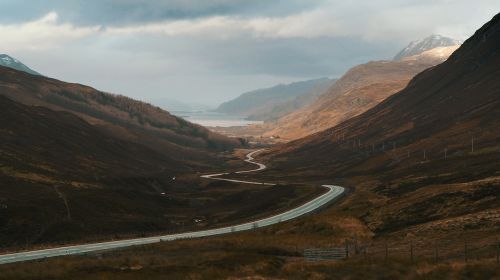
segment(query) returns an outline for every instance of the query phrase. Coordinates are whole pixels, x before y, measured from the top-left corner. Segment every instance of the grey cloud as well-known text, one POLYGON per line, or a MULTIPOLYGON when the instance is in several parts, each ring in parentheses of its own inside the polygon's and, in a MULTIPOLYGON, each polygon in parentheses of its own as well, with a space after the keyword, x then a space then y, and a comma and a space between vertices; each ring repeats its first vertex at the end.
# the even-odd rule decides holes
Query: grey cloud
POLYGON ((3 0, 0 4, 0 10, 9 12, 3 14, 0 22, 6 23, 21 22, 37 18, 51 11, 57 12, 61 20, 83 25, 95 25, 114 26, 152 22, 164 20, 187 19, 212 16, 229 16, 233 15, 244 16, 283 16, 316 7, 325 1, 323 0, 310 1, 306 0, 256 0, 252 1, 246 0, 126 0, 90 0, 82 1, 76 0, 54 1, 12 0, 3 0))
MULTIPOLYGON (((214 104, 231 98, 242 92, 279 83, 283 83, 326 76, 341 76, 349 67, 372 60, 387 59, 392 57, 411 40, 419 39, 434 33, 470 35, 500 9, 499 1, 481 0, 472 4, 464 0, 449 1, 443 0, 402 1, 384 0, 362 4, 336 0, 324 1, 217 0, 119 1, 120 5, 113 5, 117 0, 87 1, 47 1, 5 0, 0 2, 0 7, 4 12, 0 22, 24 22, 39 18, 50 11, 56 11, 60 19, 54 25, 67 22, 73 25, 126 26, 171 19, 186 19, 219 15, 233 15, 246 18, 271 16, 278 19, 287 15, 294 15, 311 10, 324 12, 321 19, 300 30, 299 36, 254 36, 246 29, 231 29, 231 35, 216 37, 218 29, 210 33, 201 32, 168 36, 159 32, 137 32, 125 33, 97 32, 73 38, 54 38, 50 36, 37 39, 14 30, 10 32, 11 42, 6 33, 2 36, 4 50, 39 72, 63 80, 91 85, 103 90, 127 95, 140 99, 155 99, 163 97, 214 104), (339 33, 308 37, 302 35, 328 27, 328 23, 339 23, 341 27, 339 33), (40 45, 44 40, 51 41, 47 48, 20 48, 25 45, 40 45)), ((292 16, 292 23, 302 27, 304 23, 292 16)), ((74 29, 69 28, 64 34, 72 33, 74 29)), ((44 33, 52 34, 50 29, 44 33)))

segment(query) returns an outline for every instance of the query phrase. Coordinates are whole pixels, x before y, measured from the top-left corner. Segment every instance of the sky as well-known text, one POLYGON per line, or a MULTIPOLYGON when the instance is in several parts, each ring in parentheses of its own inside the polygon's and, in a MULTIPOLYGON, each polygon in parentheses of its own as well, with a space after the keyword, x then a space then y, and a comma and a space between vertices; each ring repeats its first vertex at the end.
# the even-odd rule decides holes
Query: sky
POLYGON ((235 97, 244 92, 283 83, 323 77, 339 77, 352 66, 372 60, 390 59, 411 41, 436 34, 464 40, 500 11, 500 0, 379 0, 367 1, 323 0, 105 0, 0 0, 0 53, 9 54, 44 75, 70 82, 82 83, 104 91, 128 96, 141 100, 159 102, 170 100, 213 106, 235 97))

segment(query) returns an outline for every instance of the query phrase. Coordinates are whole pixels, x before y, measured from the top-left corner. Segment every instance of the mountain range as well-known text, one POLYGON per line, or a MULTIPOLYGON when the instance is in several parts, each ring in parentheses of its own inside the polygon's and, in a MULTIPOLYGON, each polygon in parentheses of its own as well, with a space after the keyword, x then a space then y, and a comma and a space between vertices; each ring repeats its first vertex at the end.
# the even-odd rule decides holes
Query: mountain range
POLYGON ((284 141, 296 139, 321 131, 364 112, 405 87, 410 80, 419 72, 443 62, 459 45, 438 47, 423 51, 417 55, 407 56, 395 61, 372 61, 349 69, 343 76, 330 86, 313 102, 277 119, 255 127, 259 127, 263 136, 270 137, 278 137, 284 141))
POLYGON ((273 164, 269 174, 286 172, 291 176, 333 180, 356 186, 356 192, 350 199, 350 207, 364 205, 357 217, 377 235, 402 236, 418 231, 420 238, 447 234, 454 235, 456 230, 470 229, 478 236, 488 236, 498 225, 500 187, 500 136, 499 132, 500 106, 500 13, 460 46, 445 62, 419 73, 402 89, 367 111, 320 132, 275 148, 269 151, 267 157, 273 164))
POLYGON ((332 84, 336 81, 336 79, 321 78, 317 79, 277 85, 269 88, 260 89, 245 93, 232 100, 226 102, 220 105, 215 111, 221 113, 244 116, 251 120, 260 120, 265 121, 274 120, 280 117, 310 104, 332 84))

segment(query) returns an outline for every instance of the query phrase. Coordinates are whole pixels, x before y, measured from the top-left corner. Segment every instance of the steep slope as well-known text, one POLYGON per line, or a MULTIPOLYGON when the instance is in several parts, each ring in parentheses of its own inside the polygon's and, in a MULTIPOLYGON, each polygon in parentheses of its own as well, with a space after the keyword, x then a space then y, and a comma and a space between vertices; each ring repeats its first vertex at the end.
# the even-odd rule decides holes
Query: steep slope
POLYGON ((398 61, 374 61, 354 67, 345 74, 311 105, 280 118, 276 123, 266 124, 270 130, 263 136, 278 136, 283 139, 292 140, 323 130, 355 116, 371 108, 389 96, 404 88, 412 77, 418 73, 443 61, 457 46, 446 48, 446 50, 432 50, 398 61))
POLYGON ((393 60, 400 60, 406 57, 417 55, 429 50, 439 47, 444 47, 458 45, 461 43, 459 40, 457 40, 439 35, 433 35, 417 41, 413 41, 396 55, 393 60))
POLYGON ((196 213, 202 209, 203 203, 210 195, 215 204, 223 204, 223 194, 197 192, 202 186, 198 181, 196 173, 228 166, 218 152, 240 145, 240 140, 226 138, 176 117, 156 107, 125 97, 104 93, 85 86, 66 83, 40 76, 36 76, 5 67, 0 68, 0 248, 55 242, 80 241, 94 239, 110 239, 117 235, 138 235, 153 231, 178 229, 180 224, 191 224, 196 213))
POLYGON ((306 105, 331 84, 331 80, 324 78, 319 79, 297 82, 285 85, 281 84, 270 88, 261 89, 245 93, 234 99, 220 105, 215 112, 247 116, 254 120, 265 120, 275 118, 287 113, 295 107, 301 107, 306 105), (305 96, 302 98, 298 97, 305 96))
POLYGON ((4 54, 0 54, 0 66, 8 67, 17 70, 25 72, 34 75, 40 75, 39 73, 31 69, 16 59, 11 57, 8 55, 4 54))
POLYGON ((44 107, 28 106, 15 102, 3 96, 0 96, 0 113, 2 120, 0 128, 2 136, 0 149, 1 153, 2 171, 11 172, 15 174, 32 174, 36 177, 44 178, 48 181, 58 182, 106 176, 107 177, 128 176, 132 175, 139 176, 143 174, 156 173, 163 171, 176 172, 189 169, 180 160, 157 153, 142 145, 122 140, 86 122, 82 119, 70 113, 61 111, 54 111, 44 107))
POLYGON ((358 207, 358 218, 362 220, 377 234, 391 234, 403 236, 417 232, 421 236, 425 234, 432 236, 461 232, 487 230, 499 232, 500 202, 500 140, 500 20, 500 13, 481 28, 443 63, 419 74, 402 90, 366 112, 329 129, 274 149, 267 155, 273 163, 269 173, 286 171, 290 176, 333 180, 358 186, 350 207, 358 207), (368 193, 374 199, 360 198, 368 193))
POLYGON ((199 153, 195 151, 218 150, 223 150, 240 145, 238 139, 230 139, 211 132, 204 128, 186 121, 154 106, 122 96, 105 93, 83 85, 67 83, 44 77, 31 75, 8 68, 0 67, 0 94, 23 104, 43 106, 55 110, 64 110, 75 114, 92 124, 104 130, 109 131, 123 139, 145 145, 161 153, 169 155, 173 153, 182 153, 188 156, 196 157, 199 153))
MULTIPOLYGON (((114 228, 115 232, 135 231, 144 227, 144 221, 151 220, 151 213, 160 213, 170 206, 158 200, 151 190, 151 184, 157 184, 166 189, 171 185, 170 180, 171 176, 189 171, 189 167, 177 157, 160 154, 144 146, 119 139, 108 133, 104 132, 71 113, 51 110, 47 108, 27 106, 0 96, 0 190, 0 238, 3 248, 12 244, 25 245, 52 240, 65 240, 90 236, 110 231, 114 228)), ((165 221, 163 226, 169 226, 169 222, 165 221)))

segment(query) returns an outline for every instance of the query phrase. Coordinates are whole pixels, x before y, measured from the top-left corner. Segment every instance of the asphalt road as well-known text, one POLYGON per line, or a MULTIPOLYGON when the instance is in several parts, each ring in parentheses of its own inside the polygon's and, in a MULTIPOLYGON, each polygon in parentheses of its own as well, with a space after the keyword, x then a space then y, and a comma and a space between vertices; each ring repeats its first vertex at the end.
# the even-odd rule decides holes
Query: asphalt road
MULTIPOLYGON (((2 264, 46 258, 59 256, 80 254, 97 251, 106 250, 153 243, 182 239, 186 239, 212 236, 254 229, 293 219, 313 211, 325 205, 340 195, 344 192, 344 188, 339 186, 329 185, 322 185, 329 190, 320 196, 302 205, 288 211, 269 217, 241 224, 230 226, 206 230, 174 234, 142 238, 114 241, 77 245, 30 251, 0 255, 0 264, 2 264)), ((245 181, 222 178, 218 176, 228 175, 230 173, 218 173, 220 174, 201 175, 202 178, 252 184, 274 185, 273 183, 245 181)), ((263 164, 255 162, 253 156, 261 150, 257 150, 247 154, 246 162, 259 166, 255 169, 235 172, 238 173, 245 173, 259 171, 267 167, 263 164)))

